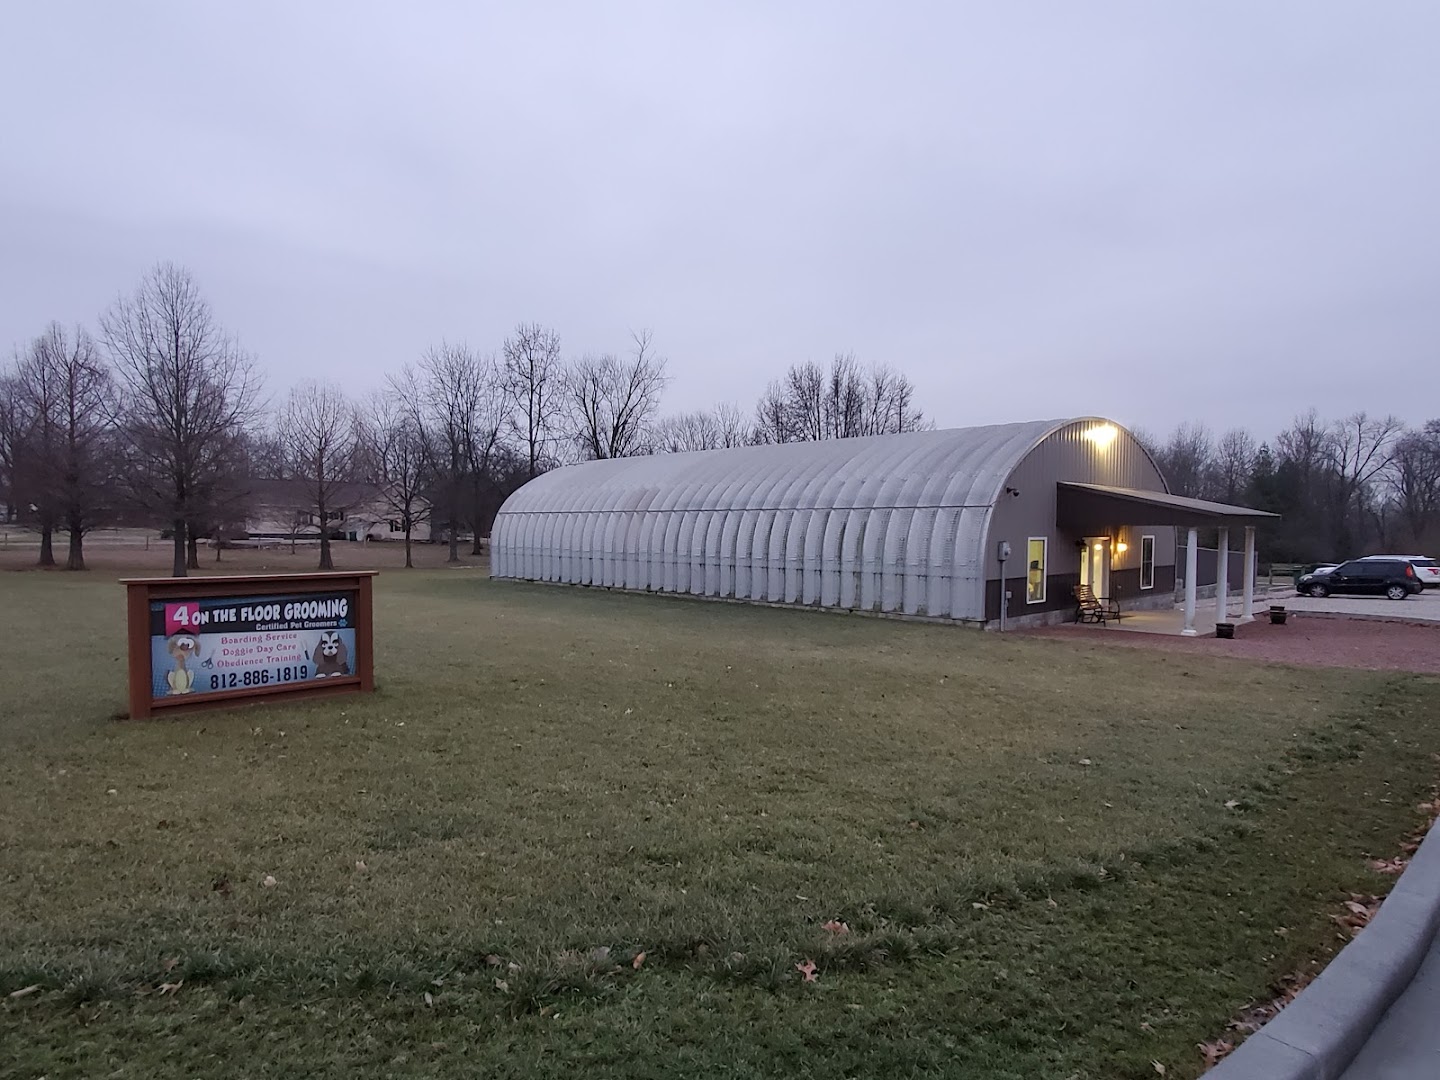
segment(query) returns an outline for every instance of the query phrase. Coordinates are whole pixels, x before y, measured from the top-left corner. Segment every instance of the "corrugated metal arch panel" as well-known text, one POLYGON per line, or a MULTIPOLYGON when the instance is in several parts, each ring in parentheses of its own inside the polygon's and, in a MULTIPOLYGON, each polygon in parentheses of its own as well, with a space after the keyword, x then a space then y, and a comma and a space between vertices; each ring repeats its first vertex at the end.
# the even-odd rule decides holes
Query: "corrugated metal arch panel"
POLYGON ((892 511, 887 523, 881 565, 881 611, 900 611, 903 601, 903 586, 904 564, 907 557, 906 548, 914 511, 902 508, 892 511))
POLYGON ((936 511, 930 535, 926 584, 926 612, 932 616, 941 617, 950 615, 952 602, 951 581, 955 557, 956 537, 959 521, 959 512, 949 508, 936 511))
POLYGON ((743 510, 739 512, 740 519, 737 526, 736 549, 736 566, 733 596, 738 599, 749 599, 753 575, 753 560, 752 547, 760 513, 753 510, 743 510))
POLYGON ((508 517, 503 521, 495 521, 495 527, 490 530, 490 574, 496 577, 515 577, 510 571, 510 540, 516 533, 516 519, 508 517))
POLYGON ((753 600, 762 601, 766 599, 769 582, 769 549, 775 514, 775 510, 760 510, 756 521, 750 547, 750 582, 747 597, 753 600))
POLYGON ((813 511, 808 509, 796 509, 786 535, 784 559, 784 601, 791 604, 800 603, 804 588, 804 547, 813 511))
POLYGON ((820 556, 820 594, 818 602, 822 607, 831 607, 840 605, 840 585, 842 569, 841 541, 848 512, 843 510, 832 510, 827 512, 820 556))
POLYGON ((903 566, 902 610, 908 614, 928 614, 928 558, 931 535, 937 512, 932 509, 920 509, 913 513, 906 545, 906 555, 903 566))
POLYGON ((785 549, 786 539, 794 517, 794 511, 788 508, 782 508, 775 511, 768 548, 768 582, 764 599, 773 602, 780 602, 784 600, 785 581, 785 549))
POLYGON ((851 610, 858 610, 861 604, 863 569, 863 547, 865 527, 870 512, 852 508, 848 513, 841 540, 841 569, 839 606, 851 610))
POLYGON ((802 572, 804 583, 799 601, 807 605, 821 604, 825 555, 824 542, 830 518, 835 515, 828 509, 823 507, 810 511, 803 543, 802 572))
POLYGON ((961 557, 977 550, 985 543, 988 531, 990 508, 968 507, 960 511, 955 548, 957 557, 951 581, 952 593, 950 617, 955 619, 984 620, 984 561, 973 556, 961 557))
POLYGON ((705 547, 705 567, 703 585, 703 595, 719 596, 721 583, 721 543, 727 516, 725 511, 717 510, 706 514, 705 547))
POLYGON ((731 509, 725 510, 720 545, 720 579, 718 595, 724 597, 735 596, 737 563, 736 552, 736 538, 742 513, 731 509))
POLYGON ((697 515, 695 510, 677 508, 672 515, 679 521, 674 543, 669 550, 672 561, 672 591, 679 593, 689 593, 692 568, 692 547, 697 515))

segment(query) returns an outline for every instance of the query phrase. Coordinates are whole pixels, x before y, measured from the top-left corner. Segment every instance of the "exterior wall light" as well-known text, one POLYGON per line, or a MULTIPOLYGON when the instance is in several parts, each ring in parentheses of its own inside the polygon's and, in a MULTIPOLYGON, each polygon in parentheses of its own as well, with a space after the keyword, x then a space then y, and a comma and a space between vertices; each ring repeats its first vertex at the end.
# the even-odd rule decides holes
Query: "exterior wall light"
POLYGON ((1128 545, 1123 542, 1119 542, 1114 545, 1114 550, 1116 554, 1122 554, 1128 550, 1128 545))
POLYGON ((1118 434, 1118 430, 1114 424, 1105 423, 1091 427, 1083 433, 1083 438, 1091 442, 1099 449, 1104 449, 1111 445, 1118 434))

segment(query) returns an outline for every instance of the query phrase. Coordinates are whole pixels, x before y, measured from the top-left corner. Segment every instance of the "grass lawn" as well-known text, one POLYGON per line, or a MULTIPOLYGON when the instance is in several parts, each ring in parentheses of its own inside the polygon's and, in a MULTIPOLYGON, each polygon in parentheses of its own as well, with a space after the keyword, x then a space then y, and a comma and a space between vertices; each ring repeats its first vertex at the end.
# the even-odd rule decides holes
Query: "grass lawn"
POLYGON ((0 589, 0 1076, 25 1076, 901 1076, 1110 1079, 1198 1074, 1197 1044, 1279 977, 1338 945, 1330 915, 1348 891, 1384 891, 1365 857, 1394 855, 1436 776, 1440 680, 1410 675, 1290 669, 887 621, 492 582, 475 570, 388 572, 377 579, 377 695, 124 722, 123 593, 109 575, 3 573, 0 589))

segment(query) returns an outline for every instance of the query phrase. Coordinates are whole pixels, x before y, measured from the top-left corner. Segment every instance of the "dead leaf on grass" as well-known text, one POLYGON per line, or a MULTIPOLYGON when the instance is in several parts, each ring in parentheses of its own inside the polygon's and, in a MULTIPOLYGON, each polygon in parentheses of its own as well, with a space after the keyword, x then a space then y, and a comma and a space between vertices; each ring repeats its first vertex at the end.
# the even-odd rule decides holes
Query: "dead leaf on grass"
POLYGON ((844 921, 833 919, 821 925, 823 929, 833 934, 838 935, 848 934, 851 930, 844 921))
POLYGON ((1157 1074, 1164 1076, 1167 1071, 1166 1066, 1157 1060, 1152 1060, 1152 1066, 1157 1074))
POLYGON ((433 995, 427 991, 423 995, 423 999, 426 1006, 429 1007, 433 1006, 433 995))
POLYGON ((30 985, 13 991, 8 994, 9 999, 19 999, 38 992, 42 989, 42 984, 32 984, 30 985))
POLYGON ((159 994, 164 995, 169 994, 174 995, 183 985, 183 979, 173 982, 167 982, 161 983, 158 989, 159 994))
POLYGON ((497 977, 494 981, 494 985, 496 989, 503 993, 508 993, 510 989, 508 983, 504 980, 497 977))
POLYGON ((631 968, 639 971, 646 959, 647 953, 643 951, 639 951, 631 961, 631 968))
POLYGON ((816 964, 811 960, 807 959, 806 961, 795 964, 795 968, 801 972, 803 982, 812 983, 818 979, 818 969, 816 964))
POLYGON ((1234 1044, 1230 1040, 1218 1039, 1210 1042, 1202 1042, 1197 1045, 1202 1055, 1207 1069, 1213 1067, 1234 1050, 1234 1044))

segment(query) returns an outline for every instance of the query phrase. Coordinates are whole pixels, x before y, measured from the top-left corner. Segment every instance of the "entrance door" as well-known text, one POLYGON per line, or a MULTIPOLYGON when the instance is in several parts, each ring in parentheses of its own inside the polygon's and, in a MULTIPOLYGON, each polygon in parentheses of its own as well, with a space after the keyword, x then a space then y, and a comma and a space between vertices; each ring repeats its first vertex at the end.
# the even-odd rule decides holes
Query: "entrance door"
POLYGON ((1110 545, 1108 537, 1087 537, 1080 559, 1080 584, 1090 586, 1095 596, 1108 598, 1110 594, 1109 587, 1110 561, 1110 545))

